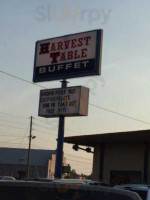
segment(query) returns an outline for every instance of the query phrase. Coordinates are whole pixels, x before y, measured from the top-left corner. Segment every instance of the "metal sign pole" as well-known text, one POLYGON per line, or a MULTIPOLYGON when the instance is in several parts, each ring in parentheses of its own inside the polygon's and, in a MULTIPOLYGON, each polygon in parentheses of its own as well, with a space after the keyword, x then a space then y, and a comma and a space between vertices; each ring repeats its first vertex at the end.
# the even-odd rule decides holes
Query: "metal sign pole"
MULTIPOLYGON (((56 160, 55 169, 55 178, 59 179, 61 178, 62 170, 63 154, 63 148, 64 134, 65 118, 63 115, 59 117, 59 128, 58 133, 57 148, 56 160)), ((67 82, 68 81, 64 80, 60 82, 62 82, 61 88, 66 88, 67 86, 67 82)))

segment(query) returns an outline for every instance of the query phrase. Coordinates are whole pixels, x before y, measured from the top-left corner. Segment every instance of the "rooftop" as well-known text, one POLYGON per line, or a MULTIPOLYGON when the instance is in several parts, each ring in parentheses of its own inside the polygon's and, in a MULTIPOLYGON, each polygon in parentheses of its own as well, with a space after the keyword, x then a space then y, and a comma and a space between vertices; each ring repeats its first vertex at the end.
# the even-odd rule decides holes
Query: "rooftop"
MULTIPOLYGON (((11 148, 0 148, 0 164, 13 164, 22 165, 26 165, 27 161, 27 155, 28 151, 27 149, 11 148)), ((32 149, 30 153, 30 164, 32 165, 43 166, 47 166, 48 160, 51 159, 52 154, 54 154, 57 152, 54 150, 46 150, 36 149, 32 149)))
POLYGON ((96 144, 105 143, 146 143, 146 142, 150 143, 150 130, 137 130, 135 131, 119 132, 111 133, 93 134, 89 135, 75 136, 69 137, 65 137, 64 140, 65 143, 76 144, 86 146, 90 146, 92 147, 96 145, 96 144))

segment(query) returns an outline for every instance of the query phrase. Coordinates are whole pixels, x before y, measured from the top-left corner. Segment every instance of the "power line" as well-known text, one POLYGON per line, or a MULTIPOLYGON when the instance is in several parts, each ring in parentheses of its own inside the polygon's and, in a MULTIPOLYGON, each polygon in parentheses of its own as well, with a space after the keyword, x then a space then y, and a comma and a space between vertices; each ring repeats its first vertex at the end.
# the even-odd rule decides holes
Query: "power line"
POLYGON ((41 88, 48 89, 46 87, 36 84, 30 81, 26 80, 22 78, 11 74, 3 71, 1 70, 0 69, 0 73, 4 74, 17 79, 25 82, 31 84, 35 86, 37 86, 41 88))
POLYGON ((57 130, 55 129, 51 129, 47 127, 39 125, 39 124, 34 123, 32 124, 43 128, 45 128, 51 130, 57 130))
MULTIPOLYGON (((43 146, 33 144, 36 142, 37 142, 37 140, 33 140, 32 142, 32 146, 36 146, 42 148, 43 150, 43 146)), ((53 144, 54 144, 54 143, 53 142, 53 144)), ((45 148, 45 145, 44 146, 45 148)), ((31 150, 32 152, 32 149, 31 150)))
POLYGON ((77 156, 70 154, 65 153, 65 155, 66 155, 78 158, 85 159, 91 161, 93 160, 88 158, 77 156))
MULTIPOLYGON (((20 145, 20 143, 16 142, 12 142, 8 141, 7 140, 7 144, 16 145, 20 145)), ((41 147, 39 148, 43 149, 43 147, 38 145, 32 144, 32 146, 37 147, 41 147)), ((4 148, 12 148, 10 146, 2 145, 6 147, 4 148)), ((27 143, 22 143, 22 145, 26 145, 25 146, 29 144, 27 143)), ((4 142, 0 142, 0 144, 5 144, 6 142, 2 143, 4 142)), ((26 147, 25 149, 27 149, 26 147)), ((11 141, 12 141, 12 140, 11 139, 11 141)), ((33 149, 33 148, 32 147, 32 149, 33 149)))
POLYGON ((0 127, 1 126, 9 128, 20 129, 28 130, 28 129, 17 127, 10 126, 6 125, 1 125, 0 123, 0 127))
MULTIPOLYGON (((36 120, 46 124, 51 126, 52 125, 42 120, 35 118, 34 119, 36 120)), ((51 123, 53 123, 52 121, 51 123)))
MULTIPOLYGON (((29 130, 26 130, 23 135, 24 138, 26 136, 26 134, 28 134, 29 130)), ((22 144, 24 140, 24 139, 23 137, 20 142, 19 146, 20 148, 22 144)), ((27 135, 28 138, 29 136, 30 135, 27 135)))
MULTIPOLYGON (((37 147, 43 150, 44 148, 42 146, 38 145, 32 144, 32 146, 37 147)), ((33 149, 33 148, 32 147, 32 149, 33 149)), ((31 151, 32 151, 32 150, 31 149, 31 151)))
MULTIPOLYGON (((20 143, 10 143, 13 146, 15 145, 15 147, 10 147, 10 146, 7 146, 2 144, 2 146, 1 147, 3 147, 3 148, 18 148, 18 145, 20 145, 20 143), (16 146, 17 146, 17 147, 16 146)), ((34 144, 32 145, 34 148, 32 148, 34 150, 34 149, 37 149, 38 146, 38 149, 42 149, 43 150, 43 147, 37 145, 34 145, 34 144), (36 148, 35 148, 36 147, 36 148)), ((27 143, 22 143, 22 147, 19 147, 19 148, 27 149, 25 146, 27 145, 27 143)))
POLYGON ((66 130, 69 130, 67 131, 72 132, 72 135, 74 133, 79 134, 83 134, 78 132, 79 131, 75 131, 71 129, 66 128, 66 130))
MULTIPOLYGON (((18 137, 18 135, 0 135, 0 137, 18 137)), ((26 135, 26 137, 27 137, 27 136, 26 135)))
MULTIPOLYGON (((52 124, 50 124, 41 120, 39 120, 39 119, 35 118, 35 120, 38 120, 38 121, 42 122, 50 126, 53 126, 52 124)), ((74 131, 74 130, 68 129, 67 127, 66 130, 68 130, 69 132, 78 133, 78 134, 82 134, 77 131, 74 131)), ((44 128, 50 129, 48 127, 45 127, 45 126, 41 126, 42 125, 36 124, 36 125, 43 127, 44 128)), ((57 127, 52 129, 52 130, 57 130, 57 127)), ((52 123, 52 122, 51 122, 52 123)), ((34 123, 35 124, 35 123, 34 123)), ((54 124, 54 123, 53 123, 54 124)), ((56 124, 56 123, 55 123, 56 124)))
POLYGON ((90 105, 97 108, 104 110, 108 112, 110 112, 117 115, 128 118, 129 119, 130 119, 143 123, 150 125, 150 123, 148 122, 146 122, 142 120, 132 117, 131 117, 128 115, 127 115, 120 113, 117 112, 106 108, 95 105, 90 103, 89 105, 90 105))
MULTIPOLYGON (((7 142, 6 146, 8 144, 11 144, 11 145, 20 145, 20 143, 17 142, 7 142)), ((22 143, 22 145, 28 145, 28 143, 22 143)), ((8 148, 11 148, 10 146, 7 146, 8 148)), ((2 143, 2 145, 4 145, 4 143, 2 143)), ((26 149, 28 149, 26 148, 26 149)), ((1 143, 0 144, 1 144, 1 143)))
MULTIPOLYGON (((33 125, 39 126, 40 127, 45 128, 49 130, 57 130, 57 128, 53 129, 51 129, 47 127, 42 126, 38 124, 33 123, 33 125)), ((40 130, 38 131, 44 132, 46 131, 40 130)), ((45 132, 48 134, 50 133, 45 132)), ((57 134, 52 134, 55 135, 57 134)), ((67 128, 66 130, 68 130, 67 128)), ((75 131, 74 130, 74 132, 75 132, 75 131)))
MULTIPOLYGON (((36 120, 46 124, 47 125, 51 127, 53 126, 54 127, 55 126, 56 128, 56 123, 52 122, 51 123, 51 124, 48 123, 43 121, 36 118, 33 118, 36 120)), ((42 125, 41 125, 39 126, 43 126, 45 128, 50 128, 42 125)), ((39 124, 38 123, 38 125, 39 125, 39 124)))
POLYGON ((82 162, 84 161, 79 161, 71 159, 66 158, 68 159, 66 160, 68 160, 80 163, 92 165, 92 163, 82 162))
MULTIPOLYGON (((54 144, 54 141, 49 140, 45 139, 42 137, 38 136, 38 138, 42 138, 39 140, 42 140, 50 144, 54 144)), ((53 139, 54 139, 54 138, 53 137, 53 139)), ((55 140, 55 142, 56 142, 56 141, 55 140)))
MULTIPOLYGON (((14 140, 9 140, 11 141, 7 141, 7 143, 8 145, 8 143, 12 145, 20 145, 20 143, 18 142, 14 142, 12 143, 10 142, 14 140)), ((44 147, 38 145, 32 144, 32 146, 36 146, 42 148, 44 147)), ((22 143, 22 145, 28 145, 28 143, 22 143)), ((3 143, 1 144, 6 143, 6 142, 5 142, 0 142, 0 144, 3 143)), ((9 145, 8 148, 11 148, 9 145)), ((20 139, 21 139, 21 138, 20 137, 20 139)), ((27 148, 26 147, 26 149, 27 149, 27 148)))
MULTIPOLYGON (((90 105, 106 111, 109 112, 110 112, 117 115, 130 119, 132 119, 132 120, 140 122, 146 124, 150 125, 150 123, 148 122, 146 122, 142 120, 132 117, 131 117, 128 115, 123 114, 109 109, 95 105, 90 103, 90 105)), ((19 77, 3 71, 1 70, 0 69, 0 73, 7 75, 20 80, 33 85, 36 86, 37 86, 41 88, 48 89, 48 88, 41 86, 32 82, 19 77)))
POLYGON ((29 117, 22 116, 15 114, 11 114, 3 112, 0 111, 0 114, 11 116, 22 118, 28 119, 27 118, 29 117))
MULTIPOLYGON (((38 123, 33 123, 33 125, 35 125, 49 130, 56 130, 58 128, 52 128, 41 125, 37 124, 38 123)), ((45 122, 36 118, 33 119, 41 122, 44 123, 45 123, 50 126, 52 126, 52 125, 45 122)))
MULTIPOLYGON (((4 144, 3 143, 1 147, 0 145, 0 149, 3 145, 3 147, 8 148, 13 148, 7 145, 8 144, 11 144, 11 146, 14 145, 20 145, 20 143, 16 143, 6 142, 8 143, 6 145, 4 144)), ((27 145, 27 143, 23 143, 22 145, 27 145)), ((20 148, 22 148, 21 146, 20 148)))
MULTIPOLYGON (((13 135, 18 134, 16 135, 21 134, 21 135, 24 134, 28 134, 24 132, 18 132, 20 133, 16 132, 11 133, 13 132, 3 132, 2 130, 2 133, 0 129, 0 134, 5 134, 5 135, 9 134, 13 135)), ((27 131, 28 131, 28 130, 27 129, 27 131)))
MULTIPOLYGON (((51 130, 57 130, 59 128, 55 127, 57 128, 49 128, 35 123, 33 123, 33 125, 37 125, 37 126, 51 130)), ((68 130, 70 132, 81 134, 81 133, 75 131, 67 128, 65 129, 68 130)), ((47 124, 47 123, 43 121, 39 120, 37 121, 40 121, 47 124)), ((48 124, 48 125, 53 126, 49 124, 48 124)), ((36 117, 35 119, 37 120, 36 117)))
POLYGON ((2 144, 3 143, 7 143, 15 140, 19 140, 23 138, 24 137, 17 137, 19 138, 15 139, 4 141, 0 142, 2 144))
POLYGON ((7 122, 20 124, 25 125, 27 125, 27 123, 20 122, 12 121, 8 120, 0 119, 0 121, 4 121, 7 122))
POLYGON ((47 132, 42 130, 32 129, 33 131, 37 131, 41 133, 44 133, 50 135, 55 135, 56 137, 56 134, 50 133, 47 132))

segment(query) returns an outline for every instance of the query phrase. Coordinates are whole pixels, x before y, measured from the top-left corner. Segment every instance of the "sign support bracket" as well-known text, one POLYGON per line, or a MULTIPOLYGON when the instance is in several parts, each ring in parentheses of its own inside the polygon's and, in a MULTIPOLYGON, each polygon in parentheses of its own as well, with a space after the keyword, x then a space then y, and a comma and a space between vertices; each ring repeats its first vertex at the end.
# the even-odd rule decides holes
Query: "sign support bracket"
MULTIPOLYGON (((61 177, 62 171, 63 155, 63 150, 64 134, 65 118, 62 114, 60 117, 59 115, 59 127, 58 132, 57 147, 56 159, 55 170, 55 177, 56 179, 60 179, 61 177)), ((69 83, 65 80, 61 81, 62 85, 61 83, 61 88, 65 88, 67 87, 67 83, 69 83)))

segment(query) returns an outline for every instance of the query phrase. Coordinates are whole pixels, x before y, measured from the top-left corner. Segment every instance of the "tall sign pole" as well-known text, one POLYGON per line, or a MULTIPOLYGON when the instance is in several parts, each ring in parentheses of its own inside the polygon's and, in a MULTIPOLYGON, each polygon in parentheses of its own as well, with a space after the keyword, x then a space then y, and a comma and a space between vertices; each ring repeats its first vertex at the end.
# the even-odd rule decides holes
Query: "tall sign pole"
POLYGON ((57 144, 57 150, 55 170, 55 178, 61 178, 62 171, 63 153, 64 130, 65 122, 65 117, 82 116, 88 116, 88 105, 89 89, 85 87, 81 86, 71 87, 67 87, 67 79, 72 78, 83 77, 87 76, 100 75, 101 73, 102 44, 103 30, 99 29, 85 32, 68 35, 52 38, 41 40, 36 42, 35 51, 34 67, 33 80, 34 83, 39 82, 57 80, 63 80, 62 83, 61 88, 42 90, 40 91, 39 108, 39 116, 49 118, 55 117, 59 117, 58 139, 57 144))
MULTIPOLYGON (((58 134, 57 149, 56 159, 55 172, 55 178, 59 179, 61 178, 62 170, 63 154, 63 147, 64 135, 65 119, 64 115, 61 115, 59 118, 59 125, 58 134)), ((68 81, 64 80, 63 79, 61 88, 66 88, 67 86, 67 82, 68 81)))

